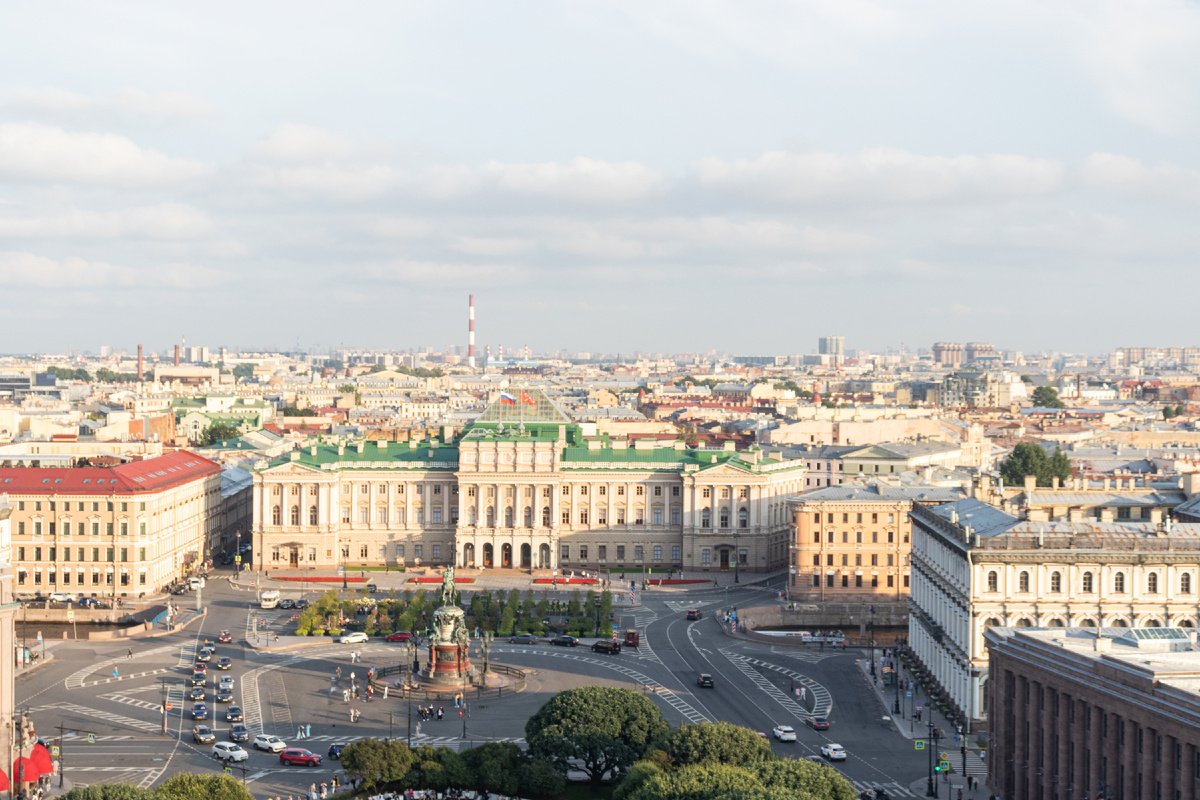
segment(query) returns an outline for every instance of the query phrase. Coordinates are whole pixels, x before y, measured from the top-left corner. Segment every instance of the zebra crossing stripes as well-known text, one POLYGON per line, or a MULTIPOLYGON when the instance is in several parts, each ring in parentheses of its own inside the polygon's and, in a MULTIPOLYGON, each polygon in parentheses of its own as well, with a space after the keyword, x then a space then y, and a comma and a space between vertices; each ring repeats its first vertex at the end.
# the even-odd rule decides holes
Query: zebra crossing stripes
MULTIPOLYGON (((120 669, 119 664, 130 664, 148 657, 170 653, 175 646, 165 646, 141 652, 132 660, 125 656, 108 659, 87 666, 77 671, 65 679, 64 684, 66 689, 76 689, 116 680, 110 677, 104 680, 86 681, 89 677, 98 672, 110 675, 113 667, 120 669)), ((123 676, 126 678, 157 674, 166 671, 164 668, 150 671, 145 671, 128 676, 123 676)))
POLYGON ((862 793, 879 788, 884 789, 888 797, 915 797, 919 796, 906 787, 897 782, 884 783, 867 781, 851 781, 857 792, 862 793))
POLYGON ((157 722, 151 722, 132 718, 121 715, 71 703, 58 703, 48 707, 61 711, 68 712, 104 720, 114 724, 149 732, 160 730, 161 724, 157 722))
MULTIPOLYGON (((143 709, 156 711, 157 712, 161 710, 161 703, 141 700, 116 693, 105 695, 99 695, 98 698, 125 705, 128 705, 143 709)), ((182 697, 182 693, 178 693, 179 697, 182 697)), ((170 698, 175 700, 175 697, 170 698)))
POLYGON ((746 662, 755 666, 765 668, 783 674, 804 687, 814 696, 814 709, 812 713, 805 712, 804 716, 828 716, 832 708, 833 700, 831 693, 821 684, 802 674, 773 663, 754 658, 741 656, 746 662))

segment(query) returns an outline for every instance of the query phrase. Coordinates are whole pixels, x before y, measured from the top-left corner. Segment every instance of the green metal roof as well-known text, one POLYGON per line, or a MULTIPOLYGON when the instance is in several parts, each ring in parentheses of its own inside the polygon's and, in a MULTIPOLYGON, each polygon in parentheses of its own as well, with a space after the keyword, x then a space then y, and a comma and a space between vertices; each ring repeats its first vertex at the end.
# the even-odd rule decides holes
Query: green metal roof
POLYGON ((434 449, 427 443, 419 443, 411 449, 408 443, 389 442, 386 450, 380 450, 375 442, 367 442, 362 453, 358 452, 357 443, 346 446, 340 455, 336 445, 322 444, 316 446, 316 455, 310 446, 294 452, 299 454, 299 458, 292 462, 290 453, 280 458, 272 459, 267 469, 288 463, 295 463, 320 468, 331 468, 334 464, 356 469, 373 468, 379 463, 383 469, 424 469, 457 470, 459 461, 459 452, 457 447, 440 446, 434 449))

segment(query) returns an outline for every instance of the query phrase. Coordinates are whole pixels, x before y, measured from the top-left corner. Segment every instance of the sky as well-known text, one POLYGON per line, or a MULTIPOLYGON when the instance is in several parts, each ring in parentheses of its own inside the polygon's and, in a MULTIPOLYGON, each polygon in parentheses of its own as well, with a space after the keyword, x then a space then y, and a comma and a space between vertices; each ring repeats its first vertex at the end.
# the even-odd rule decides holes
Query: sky
POLYGON ((475 294, 478 343, 545 351, 814 353, 819 335, 842 334, 848 349, 927 348, 935 341, 992 341, 998 348, 1099 353, 1124 345, 1196 345, 1195 300, 1200 280, 1200 4, 1192 0, 791 0, 605 0, 601 2, 111 2, 7 3, 0 17, 0 352, 59 352, 187 343, 236 348, 437 348, 466 342, 467 294, 475 294))

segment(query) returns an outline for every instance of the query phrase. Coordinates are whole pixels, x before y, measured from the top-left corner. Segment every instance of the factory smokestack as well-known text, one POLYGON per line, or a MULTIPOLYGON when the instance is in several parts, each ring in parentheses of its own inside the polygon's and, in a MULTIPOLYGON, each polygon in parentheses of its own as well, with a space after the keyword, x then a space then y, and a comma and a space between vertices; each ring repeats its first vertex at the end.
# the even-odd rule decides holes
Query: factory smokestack
POLYGON ((473 299, 473 294, 469 294, 469 317, 468 340, 468 364, 470 368, 474 369, 476 365, 475 360, 475 311, 473 299))
POLYGON ((529 362, 530 358, 530 350, 528 345, 526 344, 524 348, 524 360, 529 362))
POLYGON ((143 372, 143 346, 140 344, 137 345, 137 377, 139 381, 142 380, 143 372))
POLYGON ((498 346, 498 361, 503 362, 504 358, 504 354, 503 343, 498 346))
POLYGON ((178 367, 180 364, 180 345, 176 344, 174 347, 174 366, 178 367))

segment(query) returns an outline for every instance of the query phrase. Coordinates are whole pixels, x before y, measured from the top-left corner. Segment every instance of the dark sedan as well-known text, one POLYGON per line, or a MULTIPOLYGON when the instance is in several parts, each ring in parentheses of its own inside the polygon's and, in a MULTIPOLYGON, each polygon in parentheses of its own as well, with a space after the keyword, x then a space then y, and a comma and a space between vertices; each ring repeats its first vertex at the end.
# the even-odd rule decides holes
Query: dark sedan
POLYGON ((574 647, 578 645, 578 638, 568 635, 561 635, 550 640, 550 644, 553 645, 569 647, 574 647))

